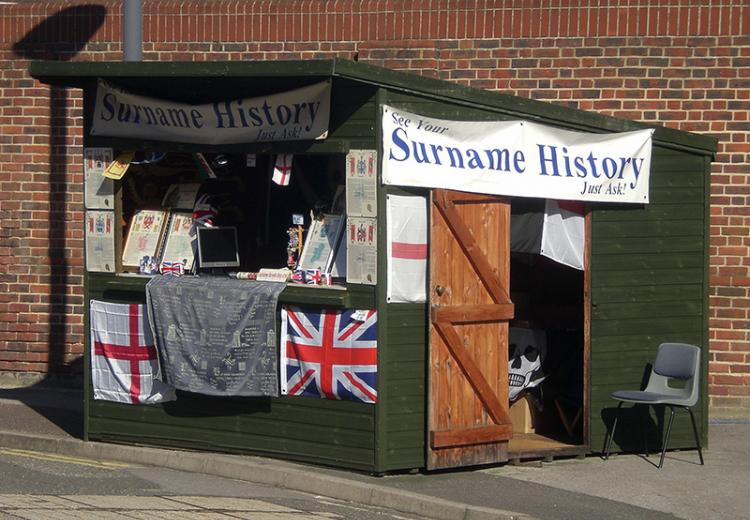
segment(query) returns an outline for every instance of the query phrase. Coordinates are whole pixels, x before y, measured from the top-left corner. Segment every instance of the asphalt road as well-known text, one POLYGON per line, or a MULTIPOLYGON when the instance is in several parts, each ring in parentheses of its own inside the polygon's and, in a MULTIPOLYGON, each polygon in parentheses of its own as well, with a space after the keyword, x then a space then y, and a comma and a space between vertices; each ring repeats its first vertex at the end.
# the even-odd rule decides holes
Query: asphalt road
MULTIPOLYGON (((281 484, 288 488, 411 512, 419 517, 435 517, 455 519, 481 518, 489 507, 497 518, 532 517, 539 520, 732 520, 750 517, 750 495, 746 490, 750 475, 750 419, 717 420, 709 424, 709 443, 704 452, 706 464, 701 467, 695 450, 669 451, 663 469, 656 469, 657 453, 646 459, 637 454, 617 455, 606 462, 595 456, 513 466, 508 465, 415 475, 397 474, 379 478, 349 471, 299 464, 262 457, 190 452, 81 441, 81 393, 34 389, 0 390, 0 411, 3 446, 85 457, 102 457, 137 464, 153 465, 174 470, 137 466, 85 469, 85 464, 59 461, 55 465, 37 469, 29 454, 0 452, 0 518, 17 518, 21 515, 3 516, 21 499, 28 509, 37 499, 31 495, 50 494, 55 497, 119 496, 160 497, 244 497, 296 509, 293 519, 318 514, 338 514, 340 518, 410 518, 406 515, 269 487, 281 484), (266 484, 250 484, 230 479, 248 480, 266 484), (281 503, 273 493, 281 493, 281 503), (3 494, 20 493, 9 498, 3 494)), ((87 517, 80 514, 84 509, 68 515, 32 514, 29 518, 106 518, 116 514, 113 509, 101 509, 108 515, 87 517)), ((226 518, 226 513, 206 505, 203 519, 226 518)), ((244 512, 244 517, 256 518, 272 512, 244 512)), ((67 506, 81 505, 64 498, 67 506)), ((281 511, 268 518, 281 518, 281 511)))
POLYGON ((218 520, 244 518, 263 520, 326 519, 353 520, 400 520, 417 518, 402 513, 241 481, 164 469, 70 457, 60 455, 0 448, 0 519, 24 518, 38 520, 73 518, 87 520, 149 518, 218 520))

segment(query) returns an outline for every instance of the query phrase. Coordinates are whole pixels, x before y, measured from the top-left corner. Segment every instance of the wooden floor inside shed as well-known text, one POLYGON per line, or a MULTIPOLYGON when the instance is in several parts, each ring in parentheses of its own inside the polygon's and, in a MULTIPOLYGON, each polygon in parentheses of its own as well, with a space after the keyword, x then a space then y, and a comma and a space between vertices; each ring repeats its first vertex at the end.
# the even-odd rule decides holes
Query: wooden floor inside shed
POLYGON ((513 438, 509 441, 508 448, 508 455, 511 460, 528 459, 538 458, 548 460, 558 457, 581 456, 588 452, 588 448, 586 446, 534 433, 514 433, 513 438))

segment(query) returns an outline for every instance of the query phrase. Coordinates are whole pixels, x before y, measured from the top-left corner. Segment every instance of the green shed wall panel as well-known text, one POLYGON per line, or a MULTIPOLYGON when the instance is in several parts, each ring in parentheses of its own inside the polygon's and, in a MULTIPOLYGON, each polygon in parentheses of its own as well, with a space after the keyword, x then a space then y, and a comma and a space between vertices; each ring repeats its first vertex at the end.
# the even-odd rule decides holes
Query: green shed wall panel
MULTIPOLYGON (((375 406, 365 404, 290 397, 270 398, 215 398, 180 392, 176 401, 160 405, 136 406, 93 400, 87 370, 87 436, 93 440, 109 440, 228 452, 252 452, 373 472, 375 441, 374 431, 375 417, 375 406)), ((145 279, 136 278, 121 282, 117 291, 106 290, 106 282, 111 276, 94 275, 89 277, 88 292, 90 298, 111 301, 143 303, 145 279)))
POLYGON ((381 416, 383 437, 378 449, 383 450, 381 471, 387 471, 412 468, 421 468, 425 466, 425 437, 426 419, 425 398, 427 335, 427 308, 425 304, 389 304, 384 307, 387 314, 386 327, 382 336, 387 346, 382 352, 380 372, 388 375, 385 380, 384 398, 379 406, 384 408, 381 416))
MULTIPOLYGON (((641 207, 617 207, 593 206, 591 237, 591 345, 590 370, 591 450, 599 452, 603 447, 607 429, 611 424, 616 404, 609 396, 614 390, 642 388, 659 344, 668 341, 692 343, 701 346, 705 373, 707 350, 706 282, 707 270, 707 162, 703 156, 655 147, 653 153, 649 204, 641 207)), ((618 428, 615 445, 629 451, 642 449, 644 436, 640 432, 644 427, 649 446, 654 450, 660 447, 668 413, 661 409, 639 407, 633 411, 624 407, 623 424, 629 420, 631 427, 618 428)), ((669 445, 673 448, 694 447, 694 442, 689 417, 686 413, 677 413, 669 445)), ((695 409, 700 432, 705 442, 707 431, 706 405, 704 400, 695 409)))

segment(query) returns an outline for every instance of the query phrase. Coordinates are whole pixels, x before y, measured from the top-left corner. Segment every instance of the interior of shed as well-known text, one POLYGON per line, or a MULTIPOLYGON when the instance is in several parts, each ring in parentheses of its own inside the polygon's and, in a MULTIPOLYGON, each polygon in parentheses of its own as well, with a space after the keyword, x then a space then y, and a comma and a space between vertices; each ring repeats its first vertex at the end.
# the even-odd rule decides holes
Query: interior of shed
POLYGON ((545 199, 512 199, 510 295, 515 307, 515 316, 510 325, 509 350, 510 410, 514 425, 514 435, 508 446, 511 457, 531 457, 546 456, 547 452, 583 445, 584 439, 584 270, 564 264, 540 253, 542 247, 540 234, 545 218, 545 199))
MULTIPOLYGON (((236 228, 240 265, 232 266, 231 271, 256 272, 263 268, 275 269, 289 267, 290 230, 301 226, 306 233, 314 219, 321 219, 325 215, 343 215, 345 154, 294 155, 294 170, 287 186, 281 186, 271 181, 276 156, 268 154, 192 153, 138 151, 121 182, 122 219, 120 223, 124 250, 131 237, 137 212, 145 209, 165 212, 169 223, 175 214, 184 213, 194 218, 205 212, 211 226, 236 228), (181 203, 179 189, 186 189, 181 203)), ((123 259, 122 271, 138 272, 140 267, 123 259)), ((161 239, 162 246, 167 243, 171 230, 167 224, 161 239)), ((201 269, 197 262, 197 244, 193 244, 196 257, 193 273, 201 269)))

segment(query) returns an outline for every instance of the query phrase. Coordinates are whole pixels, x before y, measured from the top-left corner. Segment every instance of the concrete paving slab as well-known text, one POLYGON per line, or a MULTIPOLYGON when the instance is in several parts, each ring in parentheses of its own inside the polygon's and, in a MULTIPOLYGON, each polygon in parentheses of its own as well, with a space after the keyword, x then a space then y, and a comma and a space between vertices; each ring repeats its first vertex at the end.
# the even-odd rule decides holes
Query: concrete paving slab
POLYGON ((311 513, 302 513, 298 514, 288 513, 264 513, 262 517, 256 512, 232 512, 232 518, 247 520, 331 520, 330 516, 311 513))
POLYGON ((57 496, 49 495, 30 495, 4 494, 0 496, 0 509, 15 508, 54 509, 75 509, 84 506, 82 505, 57 496))
POLYGON ((301 511, 260 500, 224 497, 190 496, 170 496, 170 500, 176 501, 189 506, 198 507, 205 509, 218 509, 224 511, 248 511, 271 512, 294 512, 299 513, 301 511))
POLYGON ((128 515, 128 520, 173 520, 177 519, 182 520, 235 520, 238 518, 234 512, 231 516, 220 512, 204 511, 125 511, 124 513, 128 515))
POLYGON ((93 495, 70 495, 63 497, 73 502, 76 502, 86 506, 107 509, 120 509, 124 510, 129 509, 164 510, 186 510, 195 509, 195 507, 187 504, 160 497, 137 496, 93 495))

